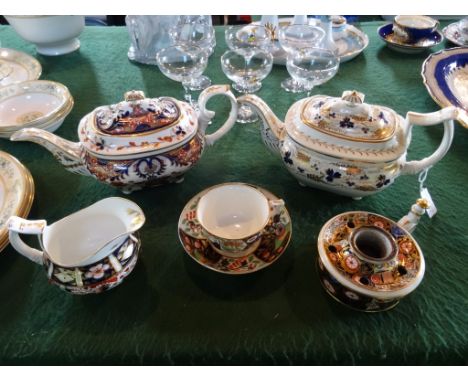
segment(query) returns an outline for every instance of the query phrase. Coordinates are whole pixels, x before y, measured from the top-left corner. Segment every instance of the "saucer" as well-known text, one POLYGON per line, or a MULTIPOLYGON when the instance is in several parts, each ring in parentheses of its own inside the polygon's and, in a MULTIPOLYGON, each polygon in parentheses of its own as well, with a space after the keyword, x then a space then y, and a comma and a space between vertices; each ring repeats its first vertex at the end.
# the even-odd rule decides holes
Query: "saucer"
MULTIPOLYGON (((369 37, 362 31, 350 24, 346 24, 338 28, 333 27, 333 35, 335 43, 337 47, 340 58, 340 62, 343 63, 351 60, 361 53, 369 44, 369 37)), ((286 65, 287 55, 280 45, 276 37, 274 39, 275 51, 272 53, 273 57, 273 63, 277 65, 286 65)), ((291 24, 294 18, 279 18, 279 27, 283 27, 291 24)), ((308 24, 314 26, 320 26, 320 20, 313 18, 308 18, 308 24)), ((260 25, 259 21, 252 24, 260 25)))
POLYGON ((367 35, 362 31, 352 25, 347 24, 341 28, 338 27, 339 31, 333 31, 334 41, 338 49, 338 53, 340 58, 340 64, 351 60, 361 53, 369 44, 369 39, 367 35))
POLYGON ((40 77, 42 70, 40 63, 36 59, 29 55, 22 52, 6 48, 0 48, 0 88, 4 86, 29 80, 36 80, 40 77))
MULTIPOLYGON (((457 48, 446 49, 432 54, 427 58, 423 64, 421 73, 425 85, 429 93, 436 103, 443 107, 453 105, 462 109, 468 113, 468 47, 455 47, 457 48)), ((463 126, 468 128, 468 118, 464 121, 458 120, 463 126)))
POLYGON ((459 24, 460 23, 457 22, 450 24, 444 28, 443 28, 442 32, 445 38, 453 44, 455 45, 462 46, 468 46, 468 39, 464 39, 461 34, 459 30, 459 24))
POLYGON ((33 179, 29 171, 15 158, 6 152, 0 151, 0 252, 9 244, 8 233, 6 223, 10 216, 17 216, 26 218, 31 208, 34 197, 34 184, 33 179))
POLYGON ((393 24, 389 23, 378 28, 378 33, 381 39, 386 43, 389 48, 401 53, 416 54, 420 53, 439 44, 443 41, 443 35, 438 31, 433 32, 430 36, 426 38, 415 43, 408 43, 403 40, 398 36, 393 33, 393 24))
MULTIPOLYGON (((178 232, 181 243, 188 255, 198 263, 203 266, 214 271, 231 275, 235 275, 246 274, 258 271, 270 265, 278 259, 285 251, 289 243, 292 232, 292 226, 290 217, 286 207, 283 207, 280 214, 275 216, 268 224, 265 228, 260 244, 256 251, 244 257, 234 258, 221 255, 213 249, 204 235, 203 235, 201 227, 196 218, 196 211, 199 200, 205 194, 213 187, 201 191, 189 201, 184 208, 180 216, 178 224, 178 232)), ((260 187, 251 185, 259 190, 269 199, 274 200, 278 199, 274 194, 260 187)))

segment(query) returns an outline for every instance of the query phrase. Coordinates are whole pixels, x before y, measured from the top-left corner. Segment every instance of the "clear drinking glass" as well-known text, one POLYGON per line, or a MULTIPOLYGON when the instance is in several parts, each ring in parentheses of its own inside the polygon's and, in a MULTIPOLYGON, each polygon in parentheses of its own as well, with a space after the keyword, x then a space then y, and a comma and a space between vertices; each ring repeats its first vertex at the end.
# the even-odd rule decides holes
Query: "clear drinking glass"
POLYGON ((305 48, 293 55, 289 55, 287 59, 287 69, 292 78, 300 84, 307 92, 307 96, 310 97, 310 92, 314 86, 322 84, 334 77, 338 70, 340 61, 338 56, 332 50, 316 47, 305 48))
MULTIPOLYGON (((302 50, 314 46, 316 46, 321 42, 325 35, 324 30, 318 27, 309 25, 302 24, 300 25, 295 24, 280 28, 278 35, 280 46, 286 51, 288 58, 298 54, 302 50)), ((305 89, 301 83, 297 82, 294 78, 290 77, 281 83, 281 87, 287 91, 295 93, 304 91, 305 89)))
POLYGON ((186 101, 192 104, 192 99, 190 90, 190 79, 199 77, 207 67, 208 60, 206 52, 202 49, 194 45, 187 45, 177 45, 162 49, 157 53, 156 57, 158 66, 163 74, 174 81, 181 82, 185 91, 184 97, 186 101))
MULTIPOLYGON (((197 46, 206 52, 207 56, 210 56, 213 52, 216 44, 215 31, 211 25, 196 23, 186 23, 184 24, 177 24, 169 30, 169 34, 174 45, 183 45, 188 44, 197 46)), ((198 77, 194 78, 190 81, 190 89, 194 91, 202 90, 211 85, 211 81, 209 77, 202 75, 198 77)))
MULTIPOLYGON (((257 25, 230 26, 225 32, 225 36, 226 42, 231 51, 226 52, 221 59, 222 68, 227 77, 234 82, 233 87, 236 91, 245 94, 249 94, 258 91, 261 87, 261 81, 270 73, 272 66, 273 58, 269 50, 271 50, 273 45, 271 32, 267 28, 257 25)), ((242 123, 250 123, 258 120, 258 116, 254 110, 248 105, 242 104, 239 108, 237 122, 242 123)))

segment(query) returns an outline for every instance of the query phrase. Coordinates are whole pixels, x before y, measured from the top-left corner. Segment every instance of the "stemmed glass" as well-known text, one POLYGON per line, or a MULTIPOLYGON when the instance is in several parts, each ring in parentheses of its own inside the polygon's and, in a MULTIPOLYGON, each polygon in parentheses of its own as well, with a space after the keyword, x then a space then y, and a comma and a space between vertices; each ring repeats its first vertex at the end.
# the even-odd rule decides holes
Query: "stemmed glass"
POLYGON ((194 45, 185 44, 187 45, 178 45, 172 46, 162 49, 157 53, 156 58, 158 66, 163 74, 174 81, 181 82, 185 91, 184 97, 186 101, 192 104, 192 99, 190 90, 190 83, 192 79, 200 76, 207 67, 208 59, 206 52, 202 49, 194 45))
MULTIPOLYGON (((240 93, 249 94, 256 92, 261 88, 261 81, 270 73, 273 62, 273 57, 269 51, 272 47, 272 34, 268 29, 262 26, 254 25, 246 25, 242 26, 233 26, 228 28, 225 33, 226 43, 231 50, 224 53, 221 59, 222 68, 227 77, 234 82, 233 88, 240 93)), ((237 122, 242 123, 249 123, 254 122, 259 119, 256 113, 249 105, 242 104, 239 108, 237 122)))
MULTIPOLYGON (((195 45, 203 50, 209 56, 213 53, 216 44, 214 28, 210 25, 195 23, 185 23, 183 24, 177 24, 169 30, 169 35, 174 45, 195 45)), ((194 91, 202 90, 211 85, 211 81, 209 77, 202 75, 192 78, 189 85, 190 89, 194 91)))
POLYGON ((287 59, 287 69, 292 78, 302 86, 307 92, 307 97, 310 97, 310 92, 314 86, 322 84, 334 77, 338 70, 340 61, 336 53, 329 49, 318 47, 313 47, 311 48, 305 48, 297 52, 293 55, 289 55, 287 59))
MULTIPOLYGON (((297 55, 302 50, 314 46, 316 46, 321 42, 325 35, 324 30, 316 26, 293 24, 282 28, 279 31, 278 37, 280 45, 287 53, 288 58, 297 55)), ((281 83, 281 87, 286 91, 294 93, 302 92, 305 90, 304 86, 293 78, 290 77, 281 83)))

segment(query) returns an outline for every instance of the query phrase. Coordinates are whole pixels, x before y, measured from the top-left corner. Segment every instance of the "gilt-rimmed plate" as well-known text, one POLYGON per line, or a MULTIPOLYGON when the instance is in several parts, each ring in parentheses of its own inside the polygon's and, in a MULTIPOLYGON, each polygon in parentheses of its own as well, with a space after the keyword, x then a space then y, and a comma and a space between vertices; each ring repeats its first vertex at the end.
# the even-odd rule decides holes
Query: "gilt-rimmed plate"
POLYGON ((10 216, 27 217, 31 208, 34 197, 34 184, 33 179, 29 171, 15 158, 6 152, 0 151, 0 251, 4 249, 8 243, 8 231, 6 223, 10 216))
MULTIPOLYGON (((289 214, 285 207, 282 208, 280 214, 273 217, 265 228, 260 244, 256 251, 246 256, 238 258, 224 256, 220 254, 213 249, 203 233, 200 225, 196 218, 196 211, 198 203, 201 197, 212 188, 208 188, 195 195, 185 206, 179 218, 178 229, 179 238, 184 249, 191 258, 201 265, 209 269, 223 274, 236 275, 246 274, 258 271, 267 267, 277 260, 285 251, 289 243, 292 232, 292 226, 289 214)), ((269 199, 274 200, 279 200, 276 196, 270 192, 258 186, 251 185, 259 190, 269 199)))
POLYGON ((25 53, 11 49, 5 48, 0 48, 0 88, 4 86, 29 80, 35 80, 40 77, 42 70, 40 63, 33 57, 25 53))
MULTIPOLYGON (((440 51, 430 55, 423 64, 421 73, 426 87, 429 93, 436 103, 443 107, 453 105, 462 109, 468 113, 468 47, 458 47, 440 51)), ((460 120, 461 124, 468 128, 468 118, 465 120, 460 120)))

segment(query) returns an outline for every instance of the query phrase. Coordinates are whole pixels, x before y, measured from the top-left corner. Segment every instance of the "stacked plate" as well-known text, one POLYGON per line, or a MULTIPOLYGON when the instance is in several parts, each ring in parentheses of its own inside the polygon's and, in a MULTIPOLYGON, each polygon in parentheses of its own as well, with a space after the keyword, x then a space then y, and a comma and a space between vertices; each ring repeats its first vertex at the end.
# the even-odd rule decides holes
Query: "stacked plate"
POLYGON ((11 84, 31 80, 35 80, 40 77, 42 70, 40 63, 34 58, 22 52, 5 48, 0 48, 0 88, 11 84))
POLYGON ((28 128, 33 127, 43 129, 51 132, 56 130, 62 123, 64 119, 70 112, 73 106, 74 101, 67 87, 59 83, 51 81, 33 80, 16 83, 0 88, 0 138, 8 138, 15 132, 23 128, 28 128))
POLYGON ((33 179, 29 171, 14 157, 0 150, 0 252, 8 245, 8 231, 6 223, 10 216, 27 217, 32 205, 34 197, 34 184, 33 179))

